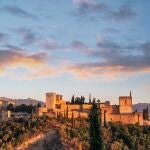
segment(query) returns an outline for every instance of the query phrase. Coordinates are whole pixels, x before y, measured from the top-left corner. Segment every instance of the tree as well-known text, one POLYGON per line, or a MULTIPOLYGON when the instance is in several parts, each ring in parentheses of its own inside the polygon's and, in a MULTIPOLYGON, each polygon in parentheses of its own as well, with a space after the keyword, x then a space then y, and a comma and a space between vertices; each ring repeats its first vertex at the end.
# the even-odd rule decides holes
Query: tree
POLYGON ((67 120, 68 118, 68 106, 67 104, 66 115, 67 120))
POLYGON ((75 100, 76 105, 77 104, 81 104, 81 100, 80 97, 76 97, 75 100))
POLYGON ((143 118, 144 120, 148 120, 148 107, 144 109, 143 110, 143 118))
POLYGON ((7 107, 7 110, 14 111, 14 106, 11 102, 7 107))
POLYGON ((97 102, 100 103, 100 100, 98 98, 97 102))
POLYGON ((75 103, 75 99, 73 94, 71 101, 72 104, 75 103))
POLYGON ((91 103, 91 94, 89 94, 89 103, 91 103))
POLYGON ((72 124, 72 128, 76 127, 75 126, 75 123, 74 114, 72 110, 72 116, 71 120, 72 124))
POLYGON ((83 96, 81 96, 81 102, 83 105, 85 101, 85 97, 83 96))
POLYGON ((90 126, 90 149, 93 150, 103 150, 104 148, 102 137, 101 125, 100 116, 100 112, 98 107, 96 103, 93 103, 89 116, 90 126))
POLYGON ((37 107, 41 107, 40 101, 39 103, 38 101, 37 107))
POLYGON ((96 98, 93 98, 93 103, 97 102, 96 101, 96 98))

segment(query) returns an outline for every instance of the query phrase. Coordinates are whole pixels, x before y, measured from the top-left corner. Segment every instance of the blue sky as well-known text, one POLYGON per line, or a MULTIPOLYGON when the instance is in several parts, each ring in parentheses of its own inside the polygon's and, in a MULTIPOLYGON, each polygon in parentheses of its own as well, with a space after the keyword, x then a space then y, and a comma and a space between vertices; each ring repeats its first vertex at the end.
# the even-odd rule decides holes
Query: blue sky
POLYGON ((28 0, 24 1, 20 0, 0 0, 0 88, 0 96, 16 98, 26 98, 30 97, 45 101, 45 92, 49 92, 53 91, 63 94, 67 101, 74 93, 76 96, 85 95, 87 98, 90 92, 95 97, 101 99, 101 101, 110 100, 114 103, 118 103, 118 97, 121 95, 128 95, 130 90, 133 92, 134 103, 141 102, 149 102, 150 96, 150 41, 149 28, 150 24, 149 17, 150 9, 149 11, 150 1, 148 0, 143 1, 139 0, 102 0, 28 0))

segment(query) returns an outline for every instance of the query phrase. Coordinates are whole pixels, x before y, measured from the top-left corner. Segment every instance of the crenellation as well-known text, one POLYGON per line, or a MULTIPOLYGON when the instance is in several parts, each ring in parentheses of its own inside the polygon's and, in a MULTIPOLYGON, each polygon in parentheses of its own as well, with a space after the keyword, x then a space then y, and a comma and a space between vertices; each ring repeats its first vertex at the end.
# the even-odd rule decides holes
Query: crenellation
MULTIPOLYGON (((110 101, 108 101, 97 103, 101 112, 101 118, 103 125, 105 121, 107 123, 110 122, 120 122, 124 124, 134 124, 138 123, 139 125, 143 125, 143 114, 138 112, 133 112, 132 107, 132 96, 130 92, 130 96, 120 96, 119 99, 119 105, 112 105, 111 106, 110 101)), ((58 113, 64 115, 64 112, 67 112, 69 119, 71 116, 73 111, 74 114, 74 118, 83 117, 83 118, 87 118, 89 115, 90 110, 92 106, 92 103, 77 104, 73 104, 65 101, 63 98, 63 96, 55 93, 46 93, 46 107, 51 110, 56 114, 58 113)))

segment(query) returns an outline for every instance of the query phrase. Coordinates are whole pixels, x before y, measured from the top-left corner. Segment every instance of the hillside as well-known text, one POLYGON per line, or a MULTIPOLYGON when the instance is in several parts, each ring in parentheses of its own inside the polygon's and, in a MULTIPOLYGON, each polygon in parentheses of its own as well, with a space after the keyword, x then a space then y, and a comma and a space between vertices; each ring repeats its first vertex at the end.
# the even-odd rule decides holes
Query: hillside
POLYGON ((39 104, 37 103, 39 102, 42 106, 46 104, 45 103, 41 101, 29 98, 25 99, 15 99, 3 97, 0 97, 0 99, 7 101, 12 101, 16 102, 16 105, 26 104, 27 105, 32 105, 30 104, 35 105, 39 104))
POLYGON ((29 98, 27 99, 15 99, 16 103, 16 105, 26 104, 27 105, 32 105, 30 104, 34 105, 37 105, 38 103, 38 102, 43 106, 45 103, 41 101, 29 98))
POLYGON ((148 107, 149 115, 150 113, 150 103, 137 103, 139 104, 134 104, 133 107, 134 112, 136 110, 139 112, 143 112, 143 109, 148 107))

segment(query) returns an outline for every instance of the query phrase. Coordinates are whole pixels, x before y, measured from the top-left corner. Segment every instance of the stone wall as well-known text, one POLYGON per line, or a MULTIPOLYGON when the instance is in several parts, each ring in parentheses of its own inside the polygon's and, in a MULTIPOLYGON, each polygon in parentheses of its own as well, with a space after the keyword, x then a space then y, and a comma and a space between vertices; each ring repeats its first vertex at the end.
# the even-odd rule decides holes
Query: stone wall
POLYGON ((106 121, 109 122, 120 122, 124 124, 131 124, 140 123, 138 124, 143 125, 143 120, 142 113, 133 113, 129 114, 106 114, 106 121))

